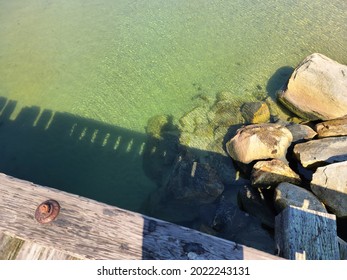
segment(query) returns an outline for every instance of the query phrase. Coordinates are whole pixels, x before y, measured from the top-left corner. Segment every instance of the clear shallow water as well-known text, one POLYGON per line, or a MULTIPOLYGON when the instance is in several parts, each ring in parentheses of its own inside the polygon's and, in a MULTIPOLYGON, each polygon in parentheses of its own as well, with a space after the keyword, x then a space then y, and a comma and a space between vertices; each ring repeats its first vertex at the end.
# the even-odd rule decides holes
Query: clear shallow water
POLYGON ((48 1, 0 0, 0 95, 3 99, 0 132, 0 170, 15 176, 89 197, 136 211, 142 211, 142 203, 157 186, 143 173, 143 144, 146 140, 144 133, 147 120, 155 114, 171 114, 177 119, 196 104, 192 98, 200 92, 214 97, 217 91, 228 90, 245 101, 254 100, 257 93, 272 94, 273 86, 269 86, 268 82, 278 69, 287 66, 294 66, 310 53, 320 52, 342 63, 347 64, 346 46, 347 30, 347 2, 343 0, 323 1, 256 1, 252 0, 224 1, 168 1, 162 0, 118 1, 104 0, 48 1))

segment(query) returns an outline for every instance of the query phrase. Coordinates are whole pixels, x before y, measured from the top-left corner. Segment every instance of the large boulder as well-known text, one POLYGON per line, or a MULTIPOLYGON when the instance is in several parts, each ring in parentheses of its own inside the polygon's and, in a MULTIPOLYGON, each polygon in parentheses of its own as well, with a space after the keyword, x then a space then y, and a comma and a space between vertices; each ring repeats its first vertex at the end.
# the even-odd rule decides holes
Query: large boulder
POLYGON ((336 119, 323 122, 316 124, 315 129, 317 131, 318 137, 322 138, 326 137, 337 136, 346 136, 347 134, 347 117, 343 117, 343 118, 336 119))
POLYGON ((281 102, 292 111, 302 118, 312 120, 328 120, 338 118, 347 114, 347 66, 339 63, 319 53, 314 53, 303 60, 297 67, 292 74, 285 89, 279 93, 278 97, 281 102))
POLYGON ((300 161, 303 167, 312 167, 331 163, 344 161, 347 160, 347 136, 343 137, 336 137, 324 138, 303 143, 297 144, 294 147, 294 154, 300 161))
POLYGON ((301 180, 299 176, 284 162, 278 159, 273 159, 269 161, 258 161, 253 167, 251 175, 251 182, 253 187, 262 188, 274 187, 283 182, 287 182, 295 184, 300 184, 301 180))
POLYGON ((274 158, 285 158, 287 150, 293 139, 290 131, 286 128, 278 124, 267 123, 265 124, 259 124, 249 125, 239 129, 234 137, 226 144, 226 148, 229 155, 235 160, 246 164, 256 160, 274 158))
POLYGON ((275 190, 274 199, 275 206, 278 212, 280 212, 290 205, 306 209, 308 209, 327 213, 325 207, 314 194, 307 190, 301 187, 288 183, 284 182, 284 183, 279 184, 275 190))
POLYGON ((311 189, 320 200, 329 207, 334 214, 338 217, 345 218, 347 217, 347 161, 332 164, 322 167, 318 168, 314 174, 311 183, 311 189))

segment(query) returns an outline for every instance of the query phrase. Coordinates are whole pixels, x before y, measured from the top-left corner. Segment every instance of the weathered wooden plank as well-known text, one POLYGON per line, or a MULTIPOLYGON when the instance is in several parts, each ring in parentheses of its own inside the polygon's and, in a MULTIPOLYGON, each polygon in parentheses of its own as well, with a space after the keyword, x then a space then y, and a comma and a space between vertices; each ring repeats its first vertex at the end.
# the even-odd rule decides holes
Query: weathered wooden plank
POLYGON ((340 259, 337 239, 336 224, 336 219, 335 215, 297 207, 293 206, 289 206, 283 210, 280 214, 276 216, 275 223, 275 240, 281 256, 287 259, 302 259, 319 260, 340 259))
POLYGON ((0 260, 12 260, 17 258, 18 252, 22 246, 24 242, 25 241, 20 239, 1 233, 0 231, 0 260))
POLYGON ((59 251, 54 248, 47 247, 28 241, 12 236, 6 234, 0 233, 0 260, 13 260, 18 259, 25 260, 53 260, 55 259, 66 260, 79 259, 63 252, 59 251))
MULTIPOLYGON (((17 259, 28 258, 28 254, 33 258, 63 259, 67 257, 82 259, 278 259, 277 257, 257 250, 173 224, 148 217, 89 199, 50 188, 40 186, 24 181, 16 179, 0 173, 0 231, 7 236, 12 236, 18 239, 25 240, 21 250, 11 257, 17 259), (37 206, 46 199, 55 199, 60 203, 61 207, 60 213, 56 220, 48 224, 39 224, 34 218, 34 213, 37 206)), ((10 252, 2 254, 9 259, 10 252)))
POLYGON ((340 259, 343 260, 347 260, 347 242, 342 239, 338 237, 338 242, 340 254, 340 259))

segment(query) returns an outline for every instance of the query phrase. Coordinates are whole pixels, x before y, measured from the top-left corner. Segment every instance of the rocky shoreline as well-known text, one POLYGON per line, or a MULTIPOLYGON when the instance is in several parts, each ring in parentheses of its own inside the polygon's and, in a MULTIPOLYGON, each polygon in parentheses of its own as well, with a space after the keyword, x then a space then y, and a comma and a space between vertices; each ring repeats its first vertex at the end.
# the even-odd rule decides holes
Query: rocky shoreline
MULTIPOLYGON (((274 217, 290 204, 295 206, 336 215, 340 247, 345 249, 347 237, 347 67, 323 55, 315 53, 304 59, 294 70, 287 83, 278 92, 278 101, 294 114, 285 118, 279 111, 277 101, 266 95, 260 101, 242 103, 230 93, 224 91, 217 94, 214 101, 205 96, 199 96, 201 103, 181 117, 177 126, 169 116, 155 116, 148 121, 147 132, 149 139, 144 158, 144 168, 148 176, 155 180, 159 188, 149 199, 146 207, 152 216, 178 223, 258 249, 275 254, 274 231, 274 217)), ((346 258, 346 254, 341 252, 341 258, 346 258)))

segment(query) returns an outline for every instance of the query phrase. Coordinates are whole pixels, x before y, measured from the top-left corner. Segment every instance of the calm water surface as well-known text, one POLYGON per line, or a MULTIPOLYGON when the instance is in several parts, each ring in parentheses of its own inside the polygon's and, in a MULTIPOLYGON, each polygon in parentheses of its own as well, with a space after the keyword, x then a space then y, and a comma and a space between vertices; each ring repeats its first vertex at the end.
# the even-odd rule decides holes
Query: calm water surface
POLYGON ((0 135, 0 171, 41 184, 79 194, 128 209, 143 212, 142 203, 157 186, 143 172, 143 153, 146 141, 145 128, 148 118, 158 114, 172 114, 176 120, 185 112, 194 106, 194 96, 200 93, 213 96, 219 91, 227 90, 245 101, 254 100, 259 91, 269 94, 268 82, 278 69, 287 66, 295 67, 305 56, 314 52, 320 52, 342 63, 347 64, 347 4, 345 0, 317 1, 305 0, 258 0, 199 0, 181 1, 153 0, 149 1, 93 0, 39 0, 35 1, 15 0, 0 0, 0 100, 1 112, 0 135))

